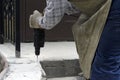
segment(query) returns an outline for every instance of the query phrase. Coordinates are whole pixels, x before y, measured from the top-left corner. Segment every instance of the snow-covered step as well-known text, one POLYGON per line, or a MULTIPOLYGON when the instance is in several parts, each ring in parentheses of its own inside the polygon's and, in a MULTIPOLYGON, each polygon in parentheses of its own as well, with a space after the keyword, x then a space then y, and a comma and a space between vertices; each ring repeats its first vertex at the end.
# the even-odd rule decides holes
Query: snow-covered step
MULTIPOLYGON (((0 52, 6 57, 8 62, 9 62, 9 71, 7 75, 4 80, 33 80, 33 79, 31 79, 32 76, 30 75, 34 75, 34 79, 35 80, 42 80, 44 79, 40 79, 42 78, 41 71, 42 73, 40 66, 36 66, 34 62, 36 62, 36 57, 34 53, 34 48, 33 43, 21 43, 21 58, 17 59, 16 57, 15 59, 15 49, 14 45, 13 45, 9 43, 5 43, 4 45, 0 45, 0 52), (37 71, 37 75, 35 75, 36 73, 37 71), (34 69, 34 73, 33 71, 34 69), (18 72, 19 71, 21 72, 18 72)), ((74 60, 78 60, 79 59, 77 53, 76 49, 75 44, 74 42, 45 42, 45 44, 44 48, 41 49, 41 53, 38 59, 39 59, 41 63, 43 60, 43 62, 48 61, 48 63, 52 63, 56 65, 56 70, 56 71, 60 72, 59 71, 63 71, 63 73, 68 75, 69 74, 65 72, 68 71, 70 72, 68 73, 72 73, 70 71, 74 70, 75 67, 74 64, 78 67, 79 67, 78 61, 74 61, 74 60), (57 68, 58 67, 61 67, 61 69, 59 70, 57 68), (59 64, 57 67, 57 62, 59 64), (65 63, 69 63, 69 67, 68 64, 65 63), (59 62, 60 60, 60 64, 59 62), (71 66, 73 67, 70 67, 71 66)), ((74 76, 64 76, 62 77, 56 77, 52 78, 52 77, 46 80, 76 80, 78 79, 74 76)), ((79 76, 77 76, 81 78, 77 80, 84 80, 79 76)), ((52 72, 48 73, 51 74, 51 73, 52 72)), ((56 74, 57 76, 57 73, 56 74)))

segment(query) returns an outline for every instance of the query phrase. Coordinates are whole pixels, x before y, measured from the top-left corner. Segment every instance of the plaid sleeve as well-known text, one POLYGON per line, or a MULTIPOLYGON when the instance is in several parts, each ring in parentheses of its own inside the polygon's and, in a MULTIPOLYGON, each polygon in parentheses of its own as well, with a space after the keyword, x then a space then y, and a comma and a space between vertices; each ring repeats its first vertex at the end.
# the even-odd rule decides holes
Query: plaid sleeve
POLYGON ((47 7, 45 8, 45 12, 43 17, 41 18, 39 22, 40 22, 41 27, 47 29, 51 29, 52 28, 59 23, 64 15, 65 11, 65 4, 67 0, 47 0, 47 7))
POLYGON ((71 15, 72 11, 74 14, 74 9, 73 11, 72 7, 68 7, 71 6, 67 0, 46 0, 47 4, 46 9, 45 7, 45 12, 43 17, 39 19, 39 24, 40 24, 42 28, 47 29, 51 29, 60 22, 66 12, 68 15, 70 13, 71 15))

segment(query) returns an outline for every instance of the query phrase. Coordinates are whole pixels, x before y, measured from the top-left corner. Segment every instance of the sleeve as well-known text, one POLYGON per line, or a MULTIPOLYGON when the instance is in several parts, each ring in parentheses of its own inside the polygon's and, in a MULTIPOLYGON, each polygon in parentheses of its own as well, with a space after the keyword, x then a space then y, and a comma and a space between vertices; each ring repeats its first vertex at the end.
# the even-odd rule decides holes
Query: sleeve
POLYGON ((66 5, 66 9, 65 12, 68 16, 69 15, 77 13, 80 13, 80 10, 73 4, 68 1, 66 5))
POLYGON ((65 13, 67 0, 46 0, 47 4, 47 5, 45 9, 44 16, 39 19, 39 24, 40 24, 42 28, 47 29, 51 29, 59 23, 63 17, 65 13))

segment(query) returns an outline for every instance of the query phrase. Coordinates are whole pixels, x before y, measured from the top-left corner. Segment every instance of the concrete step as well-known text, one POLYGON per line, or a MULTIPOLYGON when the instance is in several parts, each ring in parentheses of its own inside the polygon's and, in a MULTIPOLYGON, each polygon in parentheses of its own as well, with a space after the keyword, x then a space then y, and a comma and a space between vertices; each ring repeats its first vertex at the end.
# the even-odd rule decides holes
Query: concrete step
POLYGON ((63 77, 74 76, 78 76, 79 73, 81 73, 80 66, 79 68, 79 63, 78 59, 74 59, 70 60, 65 60, 51 61, 41 61, 40 63, 42 67, 46 74, 46 77, 49 78, 63 77))
POLYGON ((79 76, 76 76, 72 77, 64 77, 52 78, 46 79, 49 80, 85 80, 85 78, 79 76))

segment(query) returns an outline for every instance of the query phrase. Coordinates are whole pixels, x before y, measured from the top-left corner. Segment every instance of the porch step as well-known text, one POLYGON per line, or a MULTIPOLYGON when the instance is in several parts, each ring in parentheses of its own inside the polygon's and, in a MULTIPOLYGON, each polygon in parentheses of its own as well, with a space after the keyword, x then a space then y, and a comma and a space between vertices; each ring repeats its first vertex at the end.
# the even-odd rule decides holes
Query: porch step
POLYGON ((78 76, 78 75, 81 71, 79 67, 79 63, 78 59, 73 59, 71 60, 63 60, 51 61, 47 60, 49 61, 41 61, 40 63, 42 67, 46 74, 46 77, 49 78, 63 77, 74 76, 78 76))
POLYGON ((49 80, 86 80, 86 79, 80 76, 76 76, 72 77, 64 77, 52 78, 46 79, 49 80))

